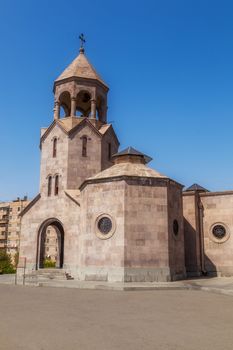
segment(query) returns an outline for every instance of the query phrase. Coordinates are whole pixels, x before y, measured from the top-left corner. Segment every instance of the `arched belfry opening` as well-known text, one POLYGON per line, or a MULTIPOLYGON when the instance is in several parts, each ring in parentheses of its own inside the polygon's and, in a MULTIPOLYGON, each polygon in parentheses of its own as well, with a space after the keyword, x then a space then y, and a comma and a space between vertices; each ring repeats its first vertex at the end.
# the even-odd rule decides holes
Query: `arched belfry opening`
POLYGON ((59 113, 59 117, 63 118, 66 117, 70 116, 71 110, 71 97, 69 92, 68 91, 63 91, 59 97, 59 106, 60 110, 59 113))
POLYGON ((63 268, 64 256, 64 229, 62 223, 58 219, 54 218, 50 218, 43 222, 38 232, 37 245, 36 269, 40 269, 48 267, 63 268))
POLYGON ((80 91, 77 95, 76 99, 75 114, 77 116, 88 117, 90 116, 91 108, 91 94, 87 91, 83 90, 85 91, 80 91))

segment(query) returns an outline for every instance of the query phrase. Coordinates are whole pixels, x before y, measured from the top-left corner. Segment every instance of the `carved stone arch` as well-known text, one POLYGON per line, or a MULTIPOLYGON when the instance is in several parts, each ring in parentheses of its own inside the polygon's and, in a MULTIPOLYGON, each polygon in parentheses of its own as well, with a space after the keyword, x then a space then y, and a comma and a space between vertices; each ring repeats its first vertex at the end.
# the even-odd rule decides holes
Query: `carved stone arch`
POLYGON ((83 85, 79 86, 76 86, 75 93, 76 97, 81 91, 84 91, 90 94, 91 98, 92 98, 96 97, 94 95, 95 90, 93 88, 83 85))
POLYGON ((54 139, 55 139, 59 140, 59 136, 54 135, 51 139, 51 141, 52 143, 54 139))
POLYGON ((43 268, 44 259, 45 255, 45 247, 46 231, 48 227, 49 226, 53 226, 55 229, 57 235, 58 245, 58 253, 59 261, 58 268, 62 268, 63 267, 64 259, 64 240, 65 236, 64 231, 64 227, 62 223, 59 219, 55 218, 49 218, 44 221, 40 226, 38 231, 37 240, 37 244, 36 265, 36 269, 43 268))
POLYGON ((76 111, 81 111, 84 117, 88 117, 91 111, 91 108, 92 92, 91 90, 85 87, 86 88, 79 89, 76 96, 76 111))
POLYGON ((70 93, 67 89, 65 90, 59 94, 58 101, 59 99, 60 108, 62 107, 64 111, 65 115, 61 117, 66 117, 70 116, 71 108, 71 95, 70 93))
POLYGON ((58 85, 56 89, 56 93, 55 94, 56 98, 60 96, 63 92, 67 92, 66 91, 70 93, 71 96, 74 90, 74 85, 69 82, 66 83, 62 84, 63 85, 58 85))
POLYGON ((56 176, 62 177, 63 176, 59 173, 54 173, 53 176, 54 179, 56 176))

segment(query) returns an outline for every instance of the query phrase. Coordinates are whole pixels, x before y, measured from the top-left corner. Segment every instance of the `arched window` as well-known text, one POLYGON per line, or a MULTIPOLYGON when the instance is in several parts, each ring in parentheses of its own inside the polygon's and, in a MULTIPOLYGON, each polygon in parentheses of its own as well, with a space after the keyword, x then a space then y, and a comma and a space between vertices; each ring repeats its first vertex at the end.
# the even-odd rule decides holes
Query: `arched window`
POLYGON ((54 191, 54 195, 58 195, 59 189, 59 175, 56 175, 55 178, 55 184, 54 191))
POLYGON ((54 159, 57 155, 57 138, 54 138, 53 143, 53 157, 54 159))
POLYGON ((52 176, 49 176, 48 179, 48 196, 51 196, 52 184, 52 176))
POLYGON ((82 138, 82 156, 85 157, 87 156, 87 138, 88 137, 84 136, 82 138))

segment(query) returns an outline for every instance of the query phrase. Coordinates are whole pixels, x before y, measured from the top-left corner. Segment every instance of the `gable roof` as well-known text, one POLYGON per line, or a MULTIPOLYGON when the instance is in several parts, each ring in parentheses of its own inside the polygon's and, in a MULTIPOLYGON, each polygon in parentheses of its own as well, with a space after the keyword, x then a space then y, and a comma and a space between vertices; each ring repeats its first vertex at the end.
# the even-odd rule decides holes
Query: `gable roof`
POLYGON ((56 125, 62 129, 67 135, 71 134, 81 127, 82 125, 86 124, 100 137, 101 137, 110 130, 112 130, 116 138, 118 143, 119 143, 111 124, 103 124, 98 121, 99 120, 92 119, 85 117, 65 117, 65 118, 54 120, 41 136, 40 142, 44 141, 50 132, 56 125))

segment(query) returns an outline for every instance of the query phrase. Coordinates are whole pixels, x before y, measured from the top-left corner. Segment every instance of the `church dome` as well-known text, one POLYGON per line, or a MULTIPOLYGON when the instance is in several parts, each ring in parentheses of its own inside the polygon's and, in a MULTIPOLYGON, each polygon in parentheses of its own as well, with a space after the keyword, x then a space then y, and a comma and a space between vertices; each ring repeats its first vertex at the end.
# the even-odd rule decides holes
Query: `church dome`
POLYGON ((93 180, 110 178, 123 176, 134 177, 162 178, 167 179, 167 176, 161 174, 155 170, 150 168, 145 164, 152 160, 150 157, 138 151, 131 147, 128 148, 112 156, 115 163, 114 165, 90 178, 87 180, 93 180))
POLYGON ((103 171, 88 179, 89 180, 93 180, 110 178, 122 176, 137 177, 159 178, 166 178, 167 180, 167 176, 163 175, 156 171, 141 163, 128 163, 124 162, 126 163, 120 163, 116 164, 109 168, 103 171))

